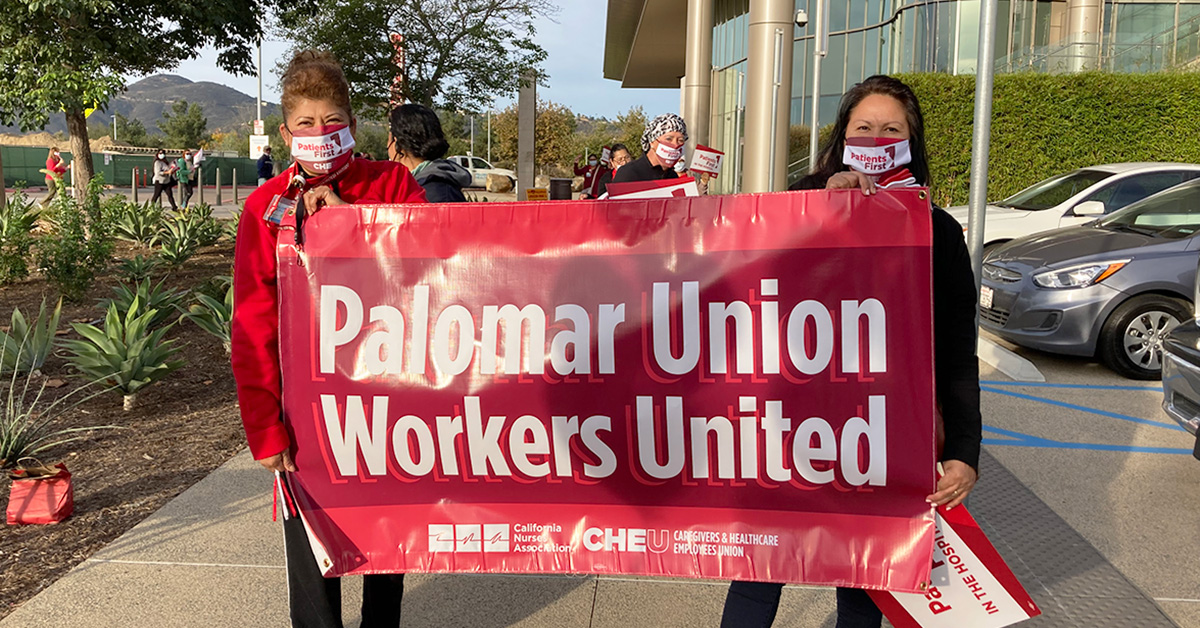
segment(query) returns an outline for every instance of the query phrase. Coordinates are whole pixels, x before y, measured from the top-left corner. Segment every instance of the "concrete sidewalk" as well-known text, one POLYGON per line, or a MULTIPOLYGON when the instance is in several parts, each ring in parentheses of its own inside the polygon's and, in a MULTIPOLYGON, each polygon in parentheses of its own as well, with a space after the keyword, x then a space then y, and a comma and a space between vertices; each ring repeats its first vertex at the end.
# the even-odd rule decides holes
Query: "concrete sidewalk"
MULTIPOLYGON (((270 520, 272 477, 243 452, 5 618, 0 628, 90 628, 108 626, 287 626, 287 601, 280 526, 270 520)), ((600 576, 413 575, 408 580, 403 605, 406 626, 452 627, 597 628, 715 626, 719 623, 727 582, 600 576)), ((1023 626, 1169 628, 1176 626, 1158 606, 986 451, 981 462, 982 482, 973 498, 972 509, 995 545, 1045 613, 1023 626)), ((775 627, 833 627, 834 595, 828 588, 786 587, 775 627)), ((361 578, 345 579, 346 626, 357 627, 361 578)))

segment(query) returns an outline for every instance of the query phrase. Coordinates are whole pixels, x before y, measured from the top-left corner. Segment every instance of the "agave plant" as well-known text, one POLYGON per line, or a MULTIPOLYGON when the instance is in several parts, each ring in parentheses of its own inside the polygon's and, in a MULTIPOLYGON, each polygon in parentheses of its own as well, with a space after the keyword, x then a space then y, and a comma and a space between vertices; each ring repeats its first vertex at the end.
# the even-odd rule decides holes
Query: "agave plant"
POLYGON ((37 316, 31 323, 18 308, 14 308, 11 319, 11 327, 8 333, 0 331, 0 372, 18 372, 31 373, 41 368, 52 350, 55 342, 55 333, 58 327, 62 303, 61 298, 52 312, 47 313, 46 302, 42 302, 37 316))
POLYGON ((153 255, 146 257, 139 254, 132 259, 124 260, 120 263, 118 270, 125 278, 129 283, 134 283, 149 279, 157 268, 161 265, 161 261, 157 256, 153 255))
POLYGON ((119 238, 149 247, 154 245, 158 238, 163 221, 162 209, 157 205, 149 203, 142 205, 127 202, 123 202, 112 213, 114 234, 119 238))
POLYGON ((173 220, 168 220, 163 224, 159 239, 161 247, 159 253, 162 259, 170 265, 176 267, 181 265, 194 254, 201 245, 196 224, 184 217, 177 217, 173 220))
POLYGON ((113 288, 114 297, 101 299, 97 302, 101 308, 106 310, 114 304, 119 311, 140 314, 149 311, 156 312, 149 323, 151 328, 157 327, 172 317, 176 311, 182 310, 182 304, 186 296, 186 291, 164 287, 165 278, 152 286, 149 279, 143 279, 135 284, 129 285, 119 285, 113 288))
POLYGON ((189 222, 189 227, 199 246, 208 246, 216 243, 220 238, 223 232, 223 228, 220 222, 213 218, 213 208, 206 203, 196 203, 180 211, 180 215, 184 221, 189 222))
POLYGON ((230 283, 222 302, 206 294, 197 294, 196 302, 189 307, 188 311, 181 315, 180 321, 185 319, 194 323, 206 332, 220 339, 227 354, 231 352, 231 330, 233 306, 233 288, 230 283))
POLYGON ((242 205, 232 211, 232 219, 223 224, 224 235, 231 241, 235 242, 236 240, 237 232, 241 216, 244 210, 244 205, 242 205))
POLYGON ((174 358, 180 353, 173 340, 165 341, 164 337, 171 325, 151 329, 151 322, 158 310, 142 310, 140 303, 136 297, 123 318, 114 303, 108 306, 103 329, 87 324, 71 324, 75 331, 83 336, 84 340, 65 340, 62 345, 71 353, 69 361, 79 371, 95 380, 103 381, 124 394, 123 405, 126 412, 136 406, 138 393, 147 386, 162 379, 185 363, 174 358))
POLYGON ((33 230, 42 212, 40 206, 27 198, 22 191, 18 191, 4 206, 0 207, 0 234, 21 231, 27 233, 33 230))
POLYGON ((24 457, 36 455, 53 447, 85 438, 88 432, 105 429, 119 429, 111 425, 90 427, 58 428, 54 426, 55 421, 83 403, 107 391, 96 387, 96 381, 80 387, 49 403, 42 403, 49 381, 43 377, 40 385, 35 385, 34 380, 38 378, 31 373, 20 378, 15 370, 3 387, 7 389, 0 406, 0 469, 24 457))

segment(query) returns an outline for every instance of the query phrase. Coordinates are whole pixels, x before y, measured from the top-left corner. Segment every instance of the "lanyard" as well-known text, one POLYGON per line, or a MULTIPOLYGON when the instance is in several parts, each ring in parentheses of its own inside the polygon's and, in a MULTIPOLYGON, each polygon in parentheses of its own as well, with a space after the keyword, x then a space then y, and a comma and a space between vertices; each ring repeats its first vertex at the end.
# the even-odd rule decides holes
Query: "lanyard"
POLYGON ((310 189, 324 185, 333 185, 345 175, 354 161, 352 157, 346 164, 334 171, 318 177, 305 178, 300 169, 298 163, 294 163, 284 172, 288 176, 289 184, 286 190, 272 199, 263 218, 268 222, 277 226, 281 229, 293 230, 295 234, 295 242, 298 247, 303 244, 303 224, 307 213, 303 200, 303 193, 310 189))

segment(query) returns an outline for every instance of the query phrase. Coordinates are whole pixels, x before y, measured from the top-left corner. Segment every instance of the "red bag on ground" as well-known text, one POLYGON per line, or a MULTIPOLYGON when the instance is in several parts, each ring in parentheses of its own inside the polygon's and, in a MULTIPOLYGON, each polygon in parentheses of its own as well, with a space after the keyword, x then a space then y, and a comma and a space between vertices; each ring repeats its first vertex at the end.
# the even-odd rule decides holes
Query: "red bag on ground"
POLYGON ((64 464, 60 463, 52 467, 41 465, 25 467, 19 467, 10 474, 12 481, 7 509, 7 524, 51 524, 66 520, 73 512, 73 490, 70 473, 64 464))

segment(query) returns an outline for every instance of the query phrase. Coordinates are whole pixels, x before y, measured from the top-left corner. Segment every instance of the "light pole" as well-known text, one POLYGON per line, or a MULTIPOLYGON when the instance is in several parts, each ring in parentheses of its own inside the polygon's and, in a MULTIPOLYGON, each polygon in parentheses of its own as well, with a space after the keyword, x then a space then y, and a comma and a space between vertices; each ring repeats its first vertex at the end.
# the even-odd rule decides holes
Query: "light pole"
POLYGON ((112 136, 115 144, 117 140, 117 115, 115 112, 112 116, 113 123, 112 126, 112 136))
POLYGON ((816 6, 814 18, 815 30, 812 81, 813 81, 810 138, 809 165, 810 172, 815 168, 819 146, 819 108, 821 92, 821 62, 828 52, 829 18, 826 4, 828 0, 816 0, 816 6))

